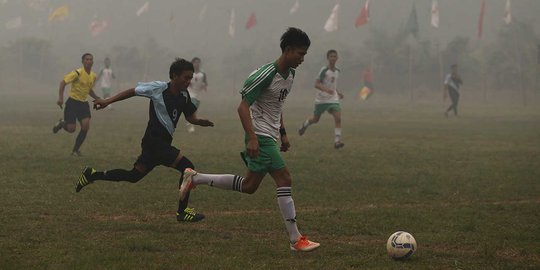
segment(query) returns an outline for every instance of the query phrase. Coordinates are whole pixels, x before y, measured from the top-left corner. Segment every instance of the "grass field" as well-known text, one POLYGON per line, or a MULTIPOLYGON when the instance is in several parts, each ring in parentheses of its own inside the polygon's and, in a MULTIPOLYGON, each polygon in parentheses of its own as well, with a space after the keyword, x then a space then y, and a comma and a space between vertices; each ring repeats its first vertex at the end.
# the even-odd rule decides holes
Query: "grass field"
MULTIPOLYGON (((205 187, 192 191, 191 205, 208 217, 198 224, 179 224, 176 219, 178 173, 170 169, 159 166, 138 184, 98 182, 77 194, 74 190, 76 179, 84 165, 91 165, 99 169, 130 168, 139 153, 139 144, 146 125, 148 108, 147 101, 139 98, 116 104, 113 111, 94 112, 90 132, 82 150, 84 157, 78 158, 69 155, 75 136, 64 132, 52 135, 51 126, 61 115, 53 96, 28 98, 17 94, 2 94, 0 100, 0 204, 0 269, 540 269, 540 110, 538 106, 520 107, 498 107, 463 105, 461 118, 445 119, 439 104, 415 106, 404 105, 360 104, 349 100, 344 103, 344 149, 333 150, 333 124, 327 114, 301 138, 295 133, 296 128, 312 110, 311 97, 291 95, 286 108, 285 119, 293 149, 284 155, 293 177, 293 195, 297 209, 300 230, 323 245, 311 254, 289 252, 286 232, 276 203, 274 183, 268 176, 254 196, 205 187), (417 253, 408 262, 393 261, 387 257, 385 247, 388 236, 399 229, 413 233, 419 245, 417 253)), ((209 116, 217 125, 213 128, 199 128, 192 134, 186 132, 180 123, 173 142, 204 172, 243 174, 245 169, 238 154, 242 147, 242 129, 235 113, 236 102, 203 101, 200 116, 209 116)))

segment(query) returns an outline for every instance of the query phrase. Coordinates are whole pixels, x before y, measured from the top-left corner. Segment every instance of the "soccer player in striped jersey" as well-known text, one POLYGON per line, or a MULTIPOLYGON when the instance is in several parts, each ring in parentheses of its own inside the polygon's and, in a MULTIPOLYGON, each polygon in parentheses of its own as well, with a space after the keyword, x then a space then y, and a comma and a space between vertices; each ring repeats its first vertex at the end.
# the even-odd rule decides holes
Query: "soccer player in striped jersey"
MULTIPOLYGON (((76 185, 76 192, 80 192, 82 188, 99 180, 116 182, 123 181, 135 183, 141 180, 155 167, 161 165, 176 169, 183 175, 185 168, 194 168, 193 163, 176 148, 172 145, 173 135, 178 121, 182 113, 187 121, 193 124, 201 126, 214 126, 211 121, 197 117, 196 108, 191 101, 187 88, 192 78, 194 69, 191 62, 178 58, 171 64, 169 74, 170 82, 157 81, 140 83, 136 87, 123 91, 112 97, 105 99, 98 99, 94 101, 94 108, 98 110, 106 107, 112 103, 136 96, 146 97, 150 99, 149 107, 149 118, 146 130, 141 143, 141 153, 135 162, 131 170, 117 169, 102 171, 98 171, 87 166, 83 171, 76 185)), ((191 208, 187 208, 189 193, 180 200, 176 217, 178 221, 187 222, 196 222, 203 219, 204 215, 197 213, 191 208)), ((184 179, 181 174, 180 180, 184 179)))
POLYGON ((269 173, 275 181, 277 187, 276 191, 278 204, 289 235, 290 249, 296 251, 310 251, 318 248, 320 244, 309 240, 299 232, 296 222, 296 213, 291 190, 291 176, 280 153, 288 150, 290 146, 283 122, 282 110, 286 97, 290 93, 295 74, 295 68, 302 63, 311 43, 306 33, 296 28, 290 28, 282 35, 280 46, 283 54, 274 62, 266 64, 251 73, 245 82, 241 92, 242 100, 238 108, 238 113, 245 132, 246 151, 242 152, 242 156, 248 168, 246 177, 227 174, 203 174, 190 169, 184 170, 184 178, 180 188, 180 199, 197 185, 205 185, 251 194, 255 192, 266 174, 269 173), (280 141, 281 145, 276 144, 280 141))
POLYGON ((330 49, 327 54, 328 65, 321 68, 319 75, 315 82, 316 94, 314 112, 312 116, 304 121, 298 131, 300 136, 302 136, 310 125, 318 123, 322 114, 327 111, 333 116, 335 124, 335 134, 334 147, 337 149, 341 148, 345 145, 341 140, 341 111, 340 100, 344 95, 337 90, 337 83, 340 71, 335 65, 338 59, 338 55, 336 50, 330 49))

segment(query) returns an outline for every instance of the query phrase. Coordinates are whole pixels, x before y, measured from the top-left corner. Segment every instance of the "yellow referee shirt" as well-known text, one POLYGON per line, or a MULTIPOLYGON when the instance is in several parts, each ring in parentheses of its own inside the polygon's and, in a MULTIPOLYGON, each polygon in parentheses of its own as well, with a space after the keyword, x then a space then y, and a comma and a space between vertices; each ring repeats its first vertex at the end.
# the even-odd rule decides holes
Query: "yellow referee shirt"
POLYGON ((96 79, 96 74, 92 70, 89 75, 83 67, 72 71, 64 76, 64 82, 67 84, 71 83, 72 84, 69 96, 74 99, 80 101, 85 102, 89 94, 93 87, 94 83, 96 79))

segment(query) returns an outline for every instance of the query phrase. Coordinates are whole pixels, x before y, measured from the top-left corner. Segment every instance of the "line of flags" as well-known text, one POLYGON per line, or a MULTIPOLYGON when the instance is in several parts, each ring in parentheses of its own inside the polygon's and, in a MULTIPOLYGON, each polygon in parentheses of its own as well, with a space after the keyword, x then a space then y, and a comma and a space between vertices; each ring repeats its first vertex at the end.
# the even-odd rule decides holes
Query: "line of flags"
MULTIPOLYGON (((325 31, 330 32, 337 31, 339 23, 340 1, 338 0, 332 9, 330 14, 323 27, 325 31)), ((370 21, 370 0, 365 0, 354 23, 356 29, 365 25, 370 21)), ((70 11, 70 6, 66 4, 55 9, 50 12, 48 18, 49 23, 63 21, 69 17, 70 11)), ((418 39, 418 18, 414 2, 408 19, 405 25, 405 30, 418 39)), ((103 19, 98 21, 94 15, 94 19, 90 22, 89 29, 92 36, 95 37, 108 28, 109 24, 107 20, 103 19)), ((440 12, 438 0, 432 0, 431 9, 431 25, 435 28, 439 28, 440 18, 440 12)), ((481 1, 480 11, 477 28, 477 36, 481 39, 483 32, 483 24, 486 5, 485 0, 481 1)), ((23 24, 21 15, 8 20, 5 24, 6 30, 15 30, 21 28, 23 24)), ((511 0, 506 0, 503 17, 503 21, 508 25, 512 22, 511 0)), ((235 10, 231 8, 228 33, 230 37, 235 37, 235 24, 236 26, 235 10)), ((28 0, 25 2, 28 7, 39 10, 44 9, 45 4, 44 0, 28 0)), ((249 30, 253 28, 257 25, 257 18, 255 12, 252 11, 245 24, 245 29, 249 30)), ((150 10, 150 1, 146 1, 136 10, 135 14, 138 18, 150 10)), ((288 12, 292 15, 298 13, 300 6, 300 0, 296 0, 288 12)), ((198 17, 199 21, 203 21, 206 15, 208 6, 206 2, 202 7, 198 17)), ((172 23, 174 20, 174 14, 172 11, 168 21, 172 23)), ((0 0, 3 6, 9 0, 0 0)))

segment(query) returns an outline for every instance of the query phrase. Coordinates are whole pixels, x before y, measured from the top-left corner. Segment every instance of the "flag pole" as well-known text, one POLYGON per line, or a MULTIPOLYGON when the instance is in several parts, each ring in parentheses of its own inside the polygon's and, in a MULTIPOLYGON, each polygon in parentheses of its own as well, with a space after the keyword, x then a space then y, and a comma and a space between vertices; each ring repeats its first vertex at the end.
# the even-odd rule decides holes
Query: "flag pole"
POLYGON ((410 102, 413 103, 414 101, 414 94, 412 78, 412 64, 413 60, 412 53, 412 47, 409 43, 409 80, 410 98, 410 102))

